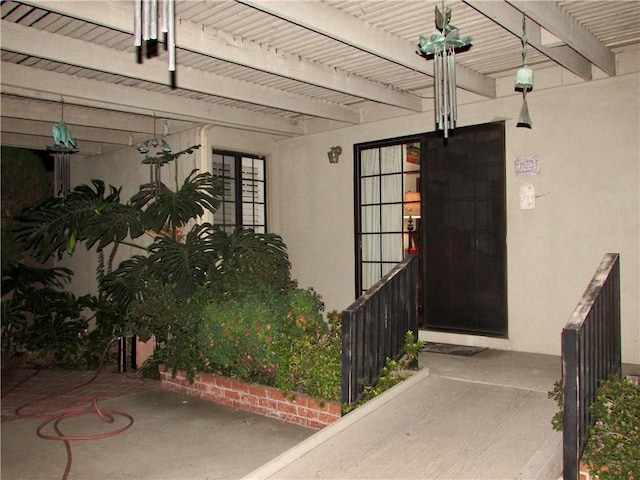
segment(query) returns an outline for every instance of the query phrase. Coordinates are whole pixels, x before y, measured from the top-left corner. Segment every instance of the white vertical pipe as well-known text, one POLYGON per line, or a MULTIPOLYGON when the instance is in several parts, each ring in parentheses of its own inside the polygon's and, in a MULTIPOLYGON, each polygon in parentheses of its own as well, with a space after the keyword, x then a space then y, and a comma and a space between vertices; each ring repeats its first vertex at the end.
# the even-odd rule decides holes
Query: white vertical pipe
POLYGON ((141 17, 142 15, 142 0, 135 0, 134 3, 134 46, 139 47, 142 45, 141 23, 142 21, 141 17))
POLYGON ((169 71, 175 71, 176 62, 175 47, 175 21, 174 0, 167 0, 168 4, 168 25, 167 46, 169 54, 169 71))

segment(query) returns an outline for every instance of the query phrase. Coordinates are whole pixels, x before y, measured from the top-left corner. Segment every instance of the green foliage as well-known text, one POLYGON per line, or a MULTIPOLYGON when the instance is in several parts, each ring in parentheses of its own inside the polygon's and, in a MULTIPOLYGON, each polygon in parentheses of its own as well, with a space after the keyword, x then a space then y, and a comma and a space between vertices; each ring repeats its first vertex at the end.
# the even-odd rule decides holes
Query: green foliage
POLYGON ((202 328, 200 336, 207 364, 210 369, 247 381, 273 385, 278 363, 275 346, 281 327, 282 320, 286 313, 286 298, 273 288, 260 283, 247 284, 242 288, 230 293, 228 297, 209 304, 203 310, 202 328))
POLYGON ((138 212, 132 206, 120 204, 120 189, 111 186, 108 193, 104 181, 92 180, 93 188, 84 184, 77 187, 64 198, 52 198, 34 208, 25 211, 15 217, 14 231, 16 238, 42 262, 55 255, 60 257, 65 253, 72 254, 79 242, 84 242, 88 250, 97 244, 97 249, 101 250, 108 245, 124 241, 127 237, 136 238, 143 234, 144 228, 138 217, 138 212))
POLYGON ((97 346, 103 343, 98 330, 90 336, 87 332, 89 320, 84 314, 87 308, 95 307, 90 296, 77 297, 71 293, 61 290, 71 278, 71 271, 63 268, 41 269, 18 264, 3 271, 2 332, 2 349, 8 359, 22 356, 33 351, 39 359, 46 359, 53 364, 76 367, 91 364, 91 359, 85 355, 89 344, 97 346))
POLYGON ((202 312, 209 301, 209 291, 201 289, 188 298, 177 298, 173 292, 171 287, 155 278, 146 283, 141 298, 133 301, 127 313, 126 330, 130 333, 136 333, 141 341, 146 341, 154 337, 156 346, 153 356, 143 367, 143 373, 154 378, 158 377, 158 365, 163 364, 175 372, 180 369, 186 371, 188 378, 192 381, 196 372, 206 370, 203 351, 198 338, 202 322, 202 312))
POLYGON ((245 229, 236 229, 232 234, 221 236, 217 246, 220 250, 220 256, 219 271, 228 277, 227 282, 243 282, 245 278, 251 278, 274 286, 281 289, 289 288, 291 282, 290 275, 290 264, 286 250, 286 246, 279 235, 267 233, 261 234, 245 229))
POLYGON ((0 170, 1 184, 0 192, 1 196, 0 206, 1 210, 1 267, 3 271, 11 265, 17 263, 22 259, 24 249, 14 238, 12 226, 12 216, 29 207, 39 204, 51 195, 51 187, 46 170, 40 158, 30 150, 0 146, 1 162, 0 170))
MULTIPOLYGON (((602 480, 620 480, 640 477, 640 387, 632 383, 627 378, 617 378, 607 381, 602 381, 599 386, 596 401, 589 407, 595 419, 594 425, 590 427, 589 434, 582 460, 589 468, 592 474, 597 476, 602 480)), ((559 431, 563 430, 563 381, 555 381, 553 390, 548 393, 549 398, 554 399, 559 407, 552 419, 553 428, 559 431)))
MULTIPOLYGON (((279 236, 240 229, 230 235, 210 224, 196 223, 206 211, 213 213, 219 207, 223 193, 222 181, 209 173, 198 173, 194 169, 179 186, 177 160, 184 154, 190 154, 200 146, 196 145, 176 153, 163 153, 155 157, 146 157, 143 162, 156 168, 174 161, 176 178, 174 191, 161 182, 145 183, 127 203, 120 200, 121 189, 93 179, 90 185, 79 185, 63 199, 53 198, 16 216, 12 231, 25 248, 31 249, 42 263, 52 256, 72 255, 79 243, 97 252, 99 261, 97 275, 99 295, 91 299, 96 322, 96 330, 84 337, 90 348, 97 348, 106 336, 126 330, 144 337, 155 336, 158 349, 153 361, 192 372, 201 367, 205 357, 198 341, 204 305, 209 301, 207 297, 220 298, 215 292, 230 292, 237 287, 252 285, 258 279, 284 292, 290 285, 290 267, 286 247, 279 236), (124 260, 114 269, 112 265, 120 243, 139 249, 139 253, 124 260), (151 236, 152 242, 133 243, 144 235, 151 236)), ((51 339, 51 349, 61 348, 63 338, 67 341, 80 336, 80 323, 75 323, 71 311, 50 312, 55 319, 41 325, 47 336, 31 337, 29 347, 47 350, 46 338, 51 339)), ((13 324, 6 334, 15 340, 27 324, 23 316, 36 314, 12 302, 2 307, 13 324)), ((84 351, 87 362, 94 362, 97 354, 84 351)), ((67 305, 60 300, 49 305, 56 308, 67 305)), ((65 357, 78 354, 80 350, 64 353, 65 357)), ((251 373, 258 368, 248 365, 246 370, 251 373)), ((23 334, 19 341, 28 340, 23 334)), ((247 322, 257 321, 250 316, 247 322)))
MULTIPOLYGON (((191 312, 191 323, 186 319, 179 320, 180 325, 194 325, 194 330, 176 333, 172 336, 163 335, 166 339, 155 360, 157 364, 161 360, 172 370, 183 369, 193 373, 199 369, 219 373, 246 381, 274 386, 292 395, 300 391, 321 400, 339 400, 341 380, 341 350, 340 327, 332 318, 329 326, 322 318, 323 303, 313 290, 300 289, 292 286, 284 290, 274 285, 268 285, 256 280, 247 280, 241 285, 233 283, 232 288, 221 291, 202 290, 198 296, 202 301, 191 312), (175 345, 197 339, 197 344, 189 344, 189 361, 176 364, 176 357, 170 358, 168 351, 182 351, 175 345), (191 339, 178 339, 183 333, 191 339)), ((171 307, 162 302, 162 292, 155 292, 154 296, 157 310, 144 310, 148 318, 166 319, 171 307)), ((173 319, 172 324, 178 324, 178 319, 173 319)))
POLYGON ((197 170, 193 170, 184 181, 182 188, 174 192, 161 183, 159 190, 154 184, 146 184, 142 185, 139 192, 131 198, 131 202, 133 206, 143 212, 141 217, 142 223, 155 232, 160 232, 167 226, 174 231, 183 226, 191 219, 201 217, 207 211, 216 211, 220 204, 220 193, 222 186, 221 180, 208 172, 197 174, 197 170))
POLYGON ((403 350, 405 355, 401 361, 403 364, 402 366, 406 368, 412 368, 417 367, 417 362, 419 354, 424 346, 424 341, 415 338, 412 331, 408 331, 404 337, 404 341, 403 350))
POLYGON ((551 422, 554 430, 559 431, 563 431, 563 383, 561 380, 557 380, 554 384, 554 388, 548 392, 548 398, 552 399, 555 401, 559 408, 554 415, 551 422))
POLYGON ((353 405, 343 405, 343 411, 349 412, 371 400, 402 381, 408 378, 407 372, 417 360, 419 353, 424 346, 424 341, 415 338, 413 332, 409 331, 405 334, 403 350, 405 354, 401 359, 397 361, 386 357, 385 363, 380 372, 377 381, 372 385, 365 385, 363 393, 359 401, 353 405))
POLYGON ((18 148, 2 146, 0 150, 1 160, 0 170, 1 182, 1 201, 2 217, 6 218, 18 213, 26 208, 40 203, 50 196, 52 191, 47 172, 40 158, 34 153, 29 150, 18 148))
POLYGON ((320 314, 323 308, 320 298, 311 290, 297 290, 291 298, 290 303, 291 310, 286 317, 283 331, 279 338, 277 349, 280 359, 277 375, 276 385, 286 393, 293 392, 302 392, 319 399, 339 401, 341 390, 341 355, 342 351, 340 317, 335 311, 328 314, 328 324, 324 323, 320 314))
POLYGON ((636 479, 640 478, 640 387, 631 383, 628 379, 617 379, 609 381, 604 381, 600 384, 596 401, 590 408, 597 421, 590 429, 588 442, 582 459, 589 467, 592 473, 598 476, 601 480, 636 479))

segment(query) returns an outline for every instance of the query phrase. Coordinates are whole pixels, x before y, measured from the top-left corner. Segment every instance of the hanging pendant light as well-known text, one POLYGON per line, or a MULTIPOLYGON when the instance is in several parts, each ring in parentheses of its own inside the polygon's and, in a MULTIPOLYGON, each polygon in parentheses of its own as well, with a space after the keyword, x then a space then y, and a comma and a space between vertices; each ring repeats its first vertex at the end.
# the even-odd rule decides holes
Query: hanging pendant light
POLYGON ((61 122, 55 125, 52 130, 54 141, 53 145, 47 147, 47 150, 53 154, 54 158, 54 195, 58 197, 66 197, 70 190, 70 155, 77 152, 77 143, 70 130, 64 121, 64 99, 61 97, 61 122))
POLYGON ((434 60, 434 78, 435 118, 436 128, 443 131, 444 138, 448 138, 448 132, 457 126, 457 91, 455 57, 456 52, 467 51, 471 46, 471 36, 460 38, 459 30, 450 23, 452 12, 451 8, 444 8, 443 4, 443 12, 435 6, 435 21, 437 30, 428 38, 420 36, 418 45, 420 54, 426 58, 434 60))
POLYGON ((522 49, 523 67, 519 69, 516 75, 515 91, 521 91, 523 95, 523 103, 516 127, 532 128, 532 124, 529 113, 526 97, 527 91, 532 91, 533 87, 533 70, 527 66, 527 46, 526 23, 526 17, 523 13, 523 19, 522 23, 523 27, 522 44, 522 49))

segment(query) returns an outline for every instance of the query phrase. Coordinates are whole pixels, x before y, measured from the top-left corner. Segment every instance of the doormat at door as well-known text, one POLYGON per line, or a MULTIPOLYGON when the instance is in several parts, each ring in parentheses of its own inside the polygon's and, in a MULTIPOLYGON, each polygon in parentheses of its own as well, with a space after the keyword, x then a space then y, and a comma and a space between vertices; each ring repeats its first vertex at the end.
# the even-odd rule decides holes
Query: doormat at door
POLYGON ((443 343, 431 342, 426 342, 422 350, 423 352, 438 353, 461 356, 472 356, 483 351, 488 349, 488 347, 483 347, 467 346, 443 343))

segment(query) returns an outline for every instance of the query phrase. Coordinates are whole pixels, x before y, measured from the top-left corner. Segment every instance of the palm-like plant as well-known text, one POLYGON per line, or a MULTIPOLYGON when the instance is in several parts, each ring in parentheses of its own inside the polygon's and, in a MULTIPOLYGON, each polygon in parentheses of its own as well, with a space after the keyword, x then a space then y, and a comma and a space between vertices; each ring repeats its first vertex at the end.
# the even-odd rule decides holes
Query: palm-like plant
POLYGON ((177 298, 187 298, 202 286, 216 283, 226 276, 253 276, 262 279, 276 279, 284 285, 289 282, 289 263, 286 247, 279 236, 272 234, 259 234, 249 230, 239 230, 230 235, 209 223, 197 224, 206 211, 215 212, 220 204, 223 193, 223 181, 209 173, 198 173, 194 169, 179 186, 177 162, 180 156, 191 153, 200 146, 196 145, 177 153, 163 153, 156 157, 147 157, 144 162, 156 167, 174 162, 176 174, 175 191, 160 182, 144 183, 128 203, 122 203, 120 196, 121 190, 111 186, 107 189, 101 180, 92 180, 93 187, 81 184, 63 199, 55 198, 16 217, 15 237, 33 251, 42 262, 53 255, 73 254, 77 244, 82 243, 90 250, 94 248, 99 255, 100 265, 97 274, 101 295, 116 305, 121 312, 125 312, 133 300, 141 300, 146 287, 152 278, 169 287, 177 298), (116 250, 121 243, 140 249, 140 254, 122 261, 116 269, 112 268, 116 250), (151 237, 151 243, 134 243, 138 239, 146 235, 151 237), (109 246, 111 250, 106 263, 104 257, 109 246), (187 225, 192 225, 186 233, 187 225))

